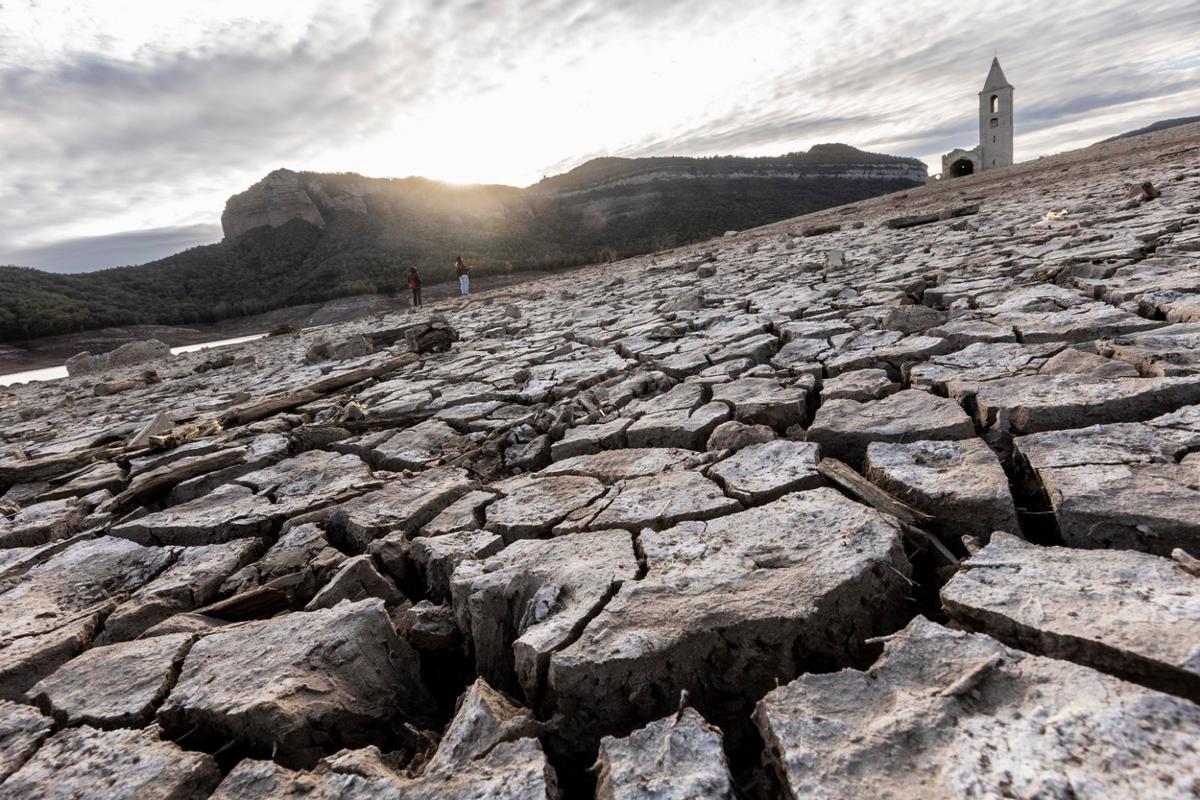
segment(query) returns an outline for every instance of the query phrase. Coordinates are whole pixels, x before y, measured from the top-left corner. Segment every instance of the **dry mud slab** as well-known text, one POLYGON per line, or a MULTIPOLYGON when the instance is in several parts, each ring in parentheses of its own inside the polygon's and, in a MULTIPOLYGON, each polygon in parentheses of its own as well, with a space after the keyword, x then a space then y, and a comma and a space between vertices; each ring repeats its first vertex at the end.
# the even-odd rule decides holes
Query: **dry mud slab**
POLYGON ((60 381, 0 388, 0 797, 435 798, 917 796, 1193 797, 1200 792, 1196 750, 1200 551, 1200 126, 1188 126, 908 191, 714 240, 503 289, 234 346, 76 375, 60 381))
POLYGON ((805 676, 766 695, 754 714, 766 742, 768 759, 780 773, 786 797, 1080 797, 1191 797, 1200 785, 1195 756, 1200 726, 1200 708, 1189 701, 1132 684, 1071 663, 1013 650, 986 636, 952 631, 919 617, 887 642, 883 657, 869 670, 805 676))

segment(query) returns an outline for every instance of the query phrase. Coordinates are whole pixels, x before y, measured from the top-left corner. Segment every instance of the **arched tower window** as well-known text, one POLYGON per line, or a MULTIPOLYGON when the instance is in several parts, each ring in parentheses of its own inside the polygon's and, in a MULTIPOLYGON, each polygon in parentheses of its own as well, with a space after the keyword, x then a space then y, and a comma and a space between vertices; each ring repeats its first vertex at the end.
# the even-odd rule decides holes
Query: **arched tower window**
POLYGON ((999 95, 992 95, 990 99, 990 105, 991 113, 998 113, 999 107, 999 95))

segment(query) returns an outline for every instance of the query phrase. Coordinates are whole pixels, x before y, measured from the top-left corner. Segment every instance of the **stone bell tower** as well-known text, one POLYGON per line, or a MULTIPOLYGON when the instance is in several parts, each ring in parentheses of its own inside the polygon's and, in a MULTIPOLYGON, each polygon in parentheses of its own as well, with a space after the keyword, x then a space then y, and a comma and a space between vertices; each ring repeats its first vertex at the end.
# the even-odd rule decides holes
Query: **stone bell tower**
POLYGON ((1007 80, 997 58, 994 58, 983 88, 979 94, 980 150, 980 170, 984 171, 1012 165, 1013 161, 1013 98, 1014 88, 1007 80))

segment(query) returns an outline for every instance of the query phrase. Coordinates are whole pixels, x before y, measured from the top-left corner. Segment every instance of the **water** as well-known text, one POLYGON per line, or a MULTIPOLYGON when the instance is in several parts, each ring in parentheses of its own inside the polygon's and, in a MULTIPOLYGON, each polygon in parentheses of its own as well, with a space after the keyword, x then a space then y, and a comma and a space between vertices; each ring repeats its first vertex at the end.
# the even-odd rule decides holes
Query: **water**
MULTIPOLYGON (((0 375, 0 386, 24 382, 53 380, 67 377, 66 365, 59 366, 0 375)), ((227 339, 175 347, 170 350, 172 354, 188 353, 206 349, 227 346, 252 341, 265 337, 267 333, 251 335, 227 339)))

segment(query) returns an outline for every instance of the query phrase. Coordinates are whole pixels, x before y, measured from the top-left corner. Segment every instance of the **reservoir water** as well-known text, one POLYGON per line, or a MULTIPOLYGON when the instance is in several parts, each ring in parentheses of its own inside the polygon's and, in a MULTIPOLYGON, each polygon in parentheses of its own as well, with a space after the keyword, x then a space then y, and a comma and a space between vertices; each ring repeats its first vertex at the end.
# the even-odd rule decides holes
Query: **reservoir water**
MULTIPOLYGON (((54 380, 67 377, 65 364, 53 367, 31 370, 0 375, 0 386, 4 386, 22 382, 54 380)), ((268 334, 257 334, 247 336, 181 346, 172 348, 170 353, 175 354, 185 353, 242 343, 259 339, 264 337, 268 334)))

